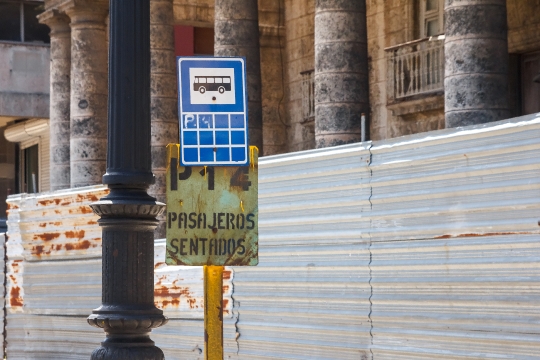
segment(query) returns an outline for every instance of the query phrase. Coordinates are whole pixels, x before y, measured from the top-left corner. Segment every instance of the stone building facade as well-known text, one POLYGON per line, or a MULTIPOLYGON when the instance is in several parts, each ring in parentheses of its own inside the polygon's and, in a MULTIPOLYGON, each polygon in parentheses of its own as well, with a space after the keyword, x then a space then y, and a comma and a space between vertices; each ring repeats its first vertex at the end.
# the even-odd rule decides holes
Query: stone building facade
MULTIPOLYGON (((501 0, 263 0, 223 0, 191 0, 151 0, 151 100, 153 168, 157 182, 149 191, 163 202, 165 195, 165 145, 178 140, 175 55, 220 54, 244 54, 254 65, 250 67, 251 107, 253 135, 262 154, 269 155, 336 145, 368 139, 377 140, 450 127, 493 121, 540 111, 540 36, 536 30, 540 21, 536 0, 509 1, 501 0)), ((38 21, 50 27, 50 166, 50 186, 40 190, 54 190, 100 183, 106 162, 107 106, 108 0, 46 0, 38 21)))
POLYGON ((39 24, 35 16, 43 11, 41 2, 37 1, 18 0, 14 1, 0 1, 0 233, 5 230, 6 208, 6 195, 21 192, 35 192, 49 189, 49 127, 48 123, 49 113, 49 69, 50 59, 48 27, 39 24))

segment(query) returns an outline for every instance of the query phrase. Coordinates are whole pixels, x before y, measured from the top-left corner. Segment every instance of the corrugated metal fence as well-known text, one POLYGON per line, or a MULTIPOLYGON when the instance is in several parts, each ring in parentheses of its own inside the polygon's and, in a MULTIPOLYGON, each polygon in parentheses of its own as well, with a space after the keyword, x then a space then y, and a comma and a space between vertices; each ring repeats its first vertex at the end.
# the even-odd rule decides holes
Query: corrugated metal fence
MULTIPOLYGON (((381 142, 358 144, 260 159, 260 266, 227 269, 225 285, 225 359, 267 360, 286 359, 540 359, 540 118, 532 116, 482 126, 438 131, 381 142)), ((86 324, 85 316, 100 303, 100 234, 87 205, 107 191, 102 186, 48 194, 12 196, 9 200, 7 261, 7 359, 86 359, 104 335, 86 324)), ((152 335, 169 359, 202 359, 203 334, 202 311, 202 276, 200 268, 167 267, 163 264, 164 242, 156 241, 156 302, 173 320, 152 335)))

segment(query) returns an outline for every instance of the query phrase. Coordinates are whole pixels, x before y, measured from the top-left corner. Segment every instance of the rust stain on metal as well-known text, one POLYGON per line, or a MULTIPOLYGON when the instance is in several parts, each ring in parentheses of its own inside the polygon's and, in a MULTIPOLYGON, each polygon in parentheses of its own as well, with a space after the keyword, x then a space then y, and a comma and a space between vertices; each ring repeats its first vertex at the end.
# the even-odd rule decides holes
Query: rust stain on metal
POLYGON ((67 231, 65 234, 66 238, 70 238, 71 239, 76 238, 80 240, 80 239, 84 238, 85 234, 85 231, 83 230, 79 230, 81 231, 67 231))
POLYGON ((14 260, 11 266, 12 266, 13 271, 16 275, 19 271, 19 263, 23 261, 21 260, 14 260))
POLYGON ((46 254, 46 255, 50 254, 50 250, 49 252, 44 252, 44 248, 46 248, 42 245, 32 246, 32 254, 39 256, 46 254))
POLYGON ((469 233, 454 235, 444 235, 435 237, 434 239, 446 239, 455 238, 476 237, 482 237, 499 236, 520 235, 532 235, 536 233, 530 232, 495 232, 493 233, 469 233))
MULTIPOLYGON (((44 222, 45 223, 39 223, 39 227, 55 226, 59 226, 63 224, 62 223, 61 221, 49 221, 48 223, 44 222)), ((48 213, 44 212, 43 215, 44 216, 48 213)))
POLYGON ((83 202, 87 201, 94 202, 99 200, 99 198, 94 194, 88 194, 84 195, 82 194, 78 194, 77 197, 76 201, 79 202, 83 202))
POLYGON ((48 206, 53 204, 57 205, 60 204, 61 200, 62 199, 52 199, 50 200, 44 200, 38 201, 38 204, 44 206, 48 206))
POLYGON ((223 299, 222 302, 223 306, 222 307, 222 314, 225 313, 225 314, 229 314, 229 310, 226 309, 227 306, 229 301, 228 299, 223 299))
POLYGON ((90 241, 86 240, 84 240, 84 241, 76 243, 69 243, 65 244, 65 249, 69 251, 74 250, 86 250, 90 248, 90 247, 94 247, 98 246, 96 244, 92 245, 90 241))
POLYGON ((231 279, 231 277, 232 271, 228 270, 224 270, 223 273, 223 280, 227 280, 231 279))
POLYGON ((15 205, 16 204, 7 203, 7 209, 10 210, 14 210, 19 209, 19 206, 15 205))
POLYGON ((18 287, 12 287, 10 291, 10 303, 11 307, 22 307, 23 305, 23 300, 21 296, 20 295, 20 287, 16 286, 18 287))
POLYGON ((163 262, 157 262, 156 264, 155 262, 154 269, 156 269, 166 264, 163 262))
POLYGON ((69 214, 92 214, 93 212, 89 206, 83 205, 81 206, 80 206, 75 209, 69 209, 69 214))
POLYGON ((38 234, 34 235, 33 240, 51 241, 55 239, 60 237, 61 234, 59 233, 44 233, 42 234, 38 234))
POLYGON ((193 298, 191 293, 188 287, 180 287, 175 284, 175 281, 171 286, 159 285, 160 283, 159 281, 154 289, 155 305, 164 309, 170 306, 172 307, 176 307, 180 306, 181 298, 184 298, 186 302, 191 309, 198 308, 197 304, 197 299, 193 298))

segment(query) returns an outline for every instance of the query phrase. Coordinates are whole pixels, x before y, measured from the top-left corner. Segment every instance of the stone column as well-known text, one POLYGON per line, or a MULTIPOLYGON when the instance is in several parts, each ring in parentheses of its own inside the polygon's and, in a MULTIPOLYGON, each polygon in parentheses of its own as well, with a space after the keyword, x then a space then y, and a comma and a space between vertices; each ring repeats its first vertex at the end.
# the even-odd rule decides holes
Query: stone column
POLYGON ((71 30, 69 24, 69 18, 55 10, 51 10, 39 15, 39 21, 49 26, 51 30, 50 35, 50 104, 50 187, 52 191, 69 188, 70 184, 70 89, 71 53, 71 30))
MULTIPOLYGON (((155 184, 150 187, 149 194, 161 202, 166 203, 166 178, 167 162, 166 147, 168 143, 179 143, 178 107, 175 54, 174 31, 173 0, 150 0, 151 11, 150 16, 151 86, 151 118, 152 126, 151 130, 152 160, 152 170, 156 178, 155 184)), ((156 230, 155 238, 165 238, 165 231, 164 214, 157 218, 161 221, 156 230)))
POLYGON ((107 119, 107 62, 106 19, 108 8, 108 1, 86 1, 73 1, 62 6, 71 19, 72 44, 71 49, 71 126, 70 131, 71 187, 76 187, 101 184, 106 167, 107 119))
POLYGON ((367 44, 366 7, 365 0, 316 0, 315 27, 315 133, 316 147, 321 148, 361 141, 361 113, 369 113, 368 69, 367 44))
POLYGON ((258 147, 261 155, 263 154, 262 122, 261 79, 258 10, 258 0, 215 0, 215 39, 214 50, 215 56, 246 56, 247 85, 248 95, 249 143, 258 147))
POLYGON ((506 0, 445 0, 445 81, 444 85, 445 95, 445 120, 447 128, 485 123, 503 119, 510 116, 507 105, 508 83, 508 54, 506 0))

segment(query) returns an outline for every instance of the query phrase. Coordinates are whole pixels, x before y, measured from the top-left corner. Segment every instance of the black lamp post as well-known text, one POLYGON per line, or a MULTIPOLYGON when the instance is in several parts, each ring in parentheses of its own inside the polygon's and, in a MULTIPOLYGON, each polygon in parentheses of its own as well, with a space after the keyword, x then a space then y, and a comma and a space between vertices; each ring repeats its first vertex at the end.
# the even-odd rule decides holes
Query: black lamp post
POLYGON ((168 322, 162 311, 154 306, 154 230, 158 224, 156 217, 164 210, 164 204, 158 202, 147 194, 147 188, 155 181, 151 168, 150 73, 150 0, 110 0, 109 88, 107 173, 103 176, 103 183, 108 185, 111 193, 90 206, 100 217, 99 224, 102 228, 103 251, 102 304, 87 320, 91 325, 105 329, 107 339, 92 354, 92 360, 118 359, 143 360, 164 359, 164 355, 149 337, 150 330, 168 322))

